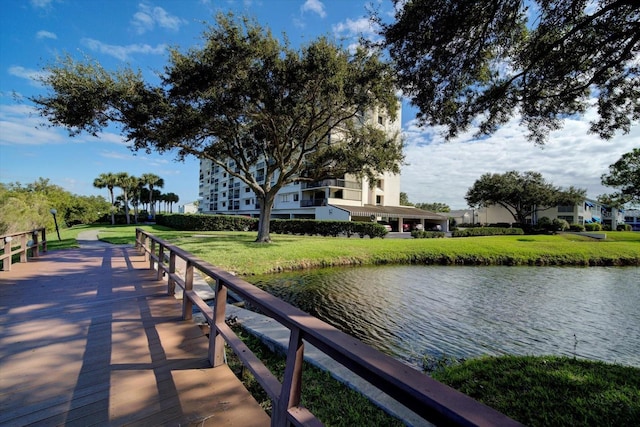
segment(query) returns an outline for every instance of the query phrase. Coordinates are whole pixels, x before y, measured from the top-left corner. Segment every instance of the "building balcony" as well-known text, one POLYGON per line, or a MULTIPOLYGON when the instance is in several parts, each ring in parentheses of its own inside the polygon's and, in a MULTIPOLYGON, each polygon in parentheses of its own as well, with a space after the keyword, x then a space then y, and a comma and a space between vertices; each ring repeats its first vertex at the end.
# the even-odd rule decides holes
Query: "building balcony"
POLYGON ((353 181, 349 181, 342 179, 328 179, 320 181, 309 183, 302 183, 302 189, 307 189, 325 187, 337 187, 344 188, 361 190, 362 186, 361 182, 353 181))
POLYGON ((327 199, 307 199, 305 200, 301 200, 300 202, 300 206, 303 207, 309 207, 326 206, 327 204, 327 199))

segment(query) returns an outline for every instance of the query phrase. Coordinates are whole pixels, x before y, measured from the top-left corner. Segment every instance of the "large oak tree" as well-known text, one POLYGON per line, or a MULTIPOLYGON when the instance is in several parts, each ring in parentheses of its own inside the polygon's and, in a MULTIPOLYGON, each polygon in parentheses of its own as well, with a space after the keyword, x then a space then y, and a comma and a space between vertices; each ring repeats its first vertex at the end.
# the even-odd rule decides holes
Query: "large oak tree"
POLYGON ((83 131, 97 133, 110 123, 118 122, 134 150, 177 151, 179 160, 189 155, 209 159, 234 177, 243 181, 252 189, 260 203, 260 221, 257 242, 268 242, 271 211, 277 192, 286 185, 296 181, 311 181, 339 177, 349 173, 370 178, 384 171, 398 173, 402 155, 399 136, 389 136, 382 129, 364 120, 369 111, 383 110, 388 117, 395 119, 398 109, 393 69, 376 52, 361 50, 351 53, 322 37, 296 50, 274 38, 270 32, 250 19, 218 14, 215 24, 205 32, 202 45, 183 52, 173 48, 159 86, 144 81, 140 73, 127 69, 111 72, 92 61, 76 61, 68 57, 47 68, 48 74, 42 79, 51 92, 33 99, 40 113, 53 124, 66 127, 72 135, 83 131), (266 167, 263 181, 257 181, 253 167, 264 159, 266 167))
POLYGON ((531 171, 521 173, 517 171, 509 171, 503 174, 493 173, 483 174, 468 191, 465 198, 470 207, 489 207, 493 205, 499 205, 506 209, 519 224, 526 224, 527 217, 533 217, 538 212, 560 205, 574 205, 583 201, 586 195, 586 190, 570 187, 566 191, 546 181, 540 173, 531 171))
POLYGON ((528 128, 530 139, 543 144, 550 131, 561 128, 563 117, 584 114, 593 98, 597 99, 598 118, 591 125, 591 132, 610 139, 617 131, 628 132, 633 123, 640 119, 640 2, 633 0, 393 0, 396 9, 395 22, 387 24, 379 16, 375 17, 381 24, 381 34, 399 73, 399 84, 419 109, 418 118, 424 124, 447 126, 449 139, 468 129, 475 119, 479 124, 479 134, 488 135, 515 116, 521 116, 521 123, 528 128))

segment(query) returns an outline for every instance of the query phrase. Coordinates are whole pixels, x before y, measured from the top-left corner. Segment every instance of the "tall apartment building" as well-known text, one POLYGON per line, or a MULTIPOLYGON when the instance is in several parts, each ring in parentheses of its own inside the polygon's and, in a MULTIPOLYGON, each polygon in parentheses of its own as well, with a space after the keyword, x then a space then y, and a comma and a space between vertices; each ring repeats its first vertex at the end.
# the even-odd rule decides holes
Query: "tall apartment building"
MULTIPOLYGON (((437 228, 447 230, 447 217, 409 207, 400 207, 400 176, 396 174, 384 173, 371 186, 368 180, 346 175, 338 179, 329 179, 318 182, 299 182, 287 185, 278 193, 272 211, 272 219, 311 219, 369 221, 374 221, 389 224, 394 231, 407 231, 415 227, 437 228)), ((199 193, 200 199, 199 212, 207 214, 243 215, 255 217, 259 217, 259 203, 252 190, 242 181, 228 174, 224 169, 207 159, 200 159, 199 193)), ((375 123, 391 135, 400 133, 400 120, 392 121, 382 113, 375 112, 367 115, 366 120, 375 123)), ((259 183, 265 179, 265 162, 259 162, 251 169, 259 183)), ((236 167, 232 159, 226 164, 231 168, 236 167)))

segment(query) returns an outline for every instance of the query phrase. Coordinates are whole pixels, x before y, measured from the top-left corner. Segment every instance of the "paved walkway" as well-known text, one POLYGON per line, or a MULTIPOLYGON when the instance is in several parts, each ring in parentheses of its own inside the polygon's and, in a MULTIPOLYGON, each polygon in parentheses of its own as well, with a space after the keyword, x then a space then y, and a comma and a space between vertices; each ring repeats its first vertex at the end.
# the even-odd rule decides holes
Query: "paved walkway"
POLYGON ((225 364, 212 369, 207 358, 208 340, 192 321, 181 321, 181 303, 166 295, 166 282, 155 280, 156 274, 148 269, 148 260, 130 246, 112 246, 82 235, 79 249, 51 251, 27 263, 15 264, 10 272, 0 272, 0 425, 16 426, 37 425, 113 425, 183 426, 188 425, 234 426, 268 426, 269 418, 225 364))

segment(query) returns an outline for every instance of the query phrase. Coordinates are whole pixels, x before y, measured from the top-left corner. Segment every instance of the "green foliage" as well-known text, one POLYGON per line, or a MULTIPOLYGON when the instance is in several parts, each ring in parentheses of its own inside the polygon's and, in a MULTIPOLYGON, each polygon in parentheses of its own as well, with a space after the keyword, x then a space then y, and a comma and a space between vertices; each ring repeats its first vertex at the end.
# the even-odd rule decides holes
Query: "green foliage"
POLYGON ((585 224, 585 230, 589 232, 598 231, 602 231, 603 228, 601 224, 599 223, 594 223, 596 222, 592 223, 589 223, 585 224))
POLYGON ((48 179, 40 178, 36 182, 25 185, 14 183, 8 185, 0 184, 0 231, 0 235, 32 230, 36 228, 45 227, 49 233, 55 230, 54 220, 50 211, 52 208, 57 210, 57 219, 59 228, 80 224, 89 224, 98 219, 101 213, 108 212, 109 204, 104 198, 93 196, 81 196, 75 195, 63 189, 59 186, 51 184, 48 179))
POLYGON ((598 425, 625 426, 636 425, 640 417, 640 369, 572 358, 549 356, 536 357, 530 356, 505 356, 473 359, 434 370, 432 377, 529 426, 594 426, 598 425))
POLYGON ((400 192, 400 200, 399 202, 401 206, 414 206, 414 204, 410 202, 408 197, 407 193, 403 192, 400 192))
POLYGON ((413 230, 410 235, 414 238, 420 239, 427 238, 444 238, 446 233, 442 232, 433 231, 417 230, 413 230))
POLYGON ((365 222, 314 220, 272 220, 271 224, 271 228, 273 232, 280 234, 315 235, 336 237, 343 235, 349 237, 353 235, 358 235, 361 237, 367 236, 371 238, 380 237, 384 237, 388 232, 385 227, 377 223, 369 222, 365 222))
MULTIPOLYGON (((601 179, 603 185, 620 189, 616 193, 606 196, 606 200, 607 204, 620 205, 627 203, 640 204, 640 148, 634 148, 631 152, 623 154, 621 158, 613 164, 609 166, 609 173, 602 175, 601 179)), ((600 196, 600 200, 605 196, 600 196)))
POLYGON ((553 232, 564 231, 569 230, 570 226, 566 220, 555 218, 552 220, 547 217, 540 217, 535 227, 540 230, 548 232, 553 232))
POLYGON ((618 224, 616 228, 616 231, 632 231, 633 227, 631 225, 627 224, 618 224))
POLYGON ((176 230, 203 231, 253 231, 257 230, 258 224, 258 219, 243 216, 223 215, 186 214, 158 214, 156 217, 156 224, 172 228, 176 230))
POLYGON ((510 171, 503 174, 492 174, 488 173, 481 176, 468 191, 465 197, 469 206, 478 207, 488 207, 494 205, 502 206, 512 215, 518 224, 527 224, 527 218, 534 213, 537 208, 558 205, 574 205, 585 199, 586 191, 571 187, 567 190, 563 190, 546 181, 540 173, 531 171, 521 173, 517 171, 510 171))
POLYGON ((575 223, 570 225, 569 230, 573 232, 584 232, 585 230, 585 226, 581 224, 577 224, 575 223))
POLYGON ((520 228, 487 227, 474 227, 472 228, 459 229, 452 232, 452 237, 464 237, 485 236, 508 235, 523 235, 524 231, 520 228))
POLYGON ((437 212, 435 213, 441 212, 443 213, 450 212, 450 208, 447 204, 438 202, 435 202, 431 203, 418 203, 414 205, 419 209, 420 209, 432 212, 437 212))
POLYGON ((585 113, 593 98, 597 98, 598 120, 592 123, 590 131, 610 139, 616 131, 628 132, 634 121, 640 119, 640 83, 637 60, 639 49, 637 24, 640 17, 638 2, 604 0, 573 2, 562 0, 503 1, 485 0, 468 1, 412 0, 393 0, 396 12, 395 22, 385 25, 383 17, 377 17, 383 24, 380 32, 398 71, 400 86, 419 109, 418 120, 425 124, 448 127, 447 137, 454 137, 468 129, 475 120, 479 121, 478 135, 490 135, 516 115, 528 129, 529 138, 540 144, 547 139, 549 132, 560 128, 565 117, 585 113))
MULTIPOLYGON (((389 232, 381 225, 376 223, 344 221, 327 221, 295 219, 291 220, 271 220, 270 228, 272 232, 279 234, 334 236, 344 235, 348 236, 357 235, 361 237, 367 236, 371 238, 383 237, 389 232)), ((178 230, 205 231, 256 231, 258 226, 258 219, 241 216, 223 215, 181 214, 157 215, 156 223, 178 230)))

